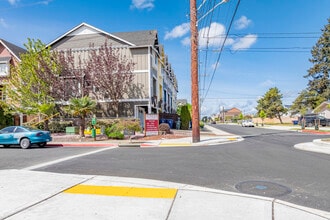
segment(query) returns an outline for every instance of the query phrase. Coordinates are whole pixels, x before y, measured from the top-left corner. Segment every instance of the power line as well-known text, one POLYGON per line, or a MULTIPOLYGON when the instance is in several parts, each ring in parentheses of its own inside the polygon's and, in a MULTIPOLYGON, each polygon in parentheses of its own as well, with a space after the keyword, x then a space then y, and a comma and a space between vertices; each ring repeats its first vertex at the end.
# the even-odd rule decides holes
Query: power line
MULTIPOLYGON (((240 0, 238 0, 237 4, 236 5, 234 13, 232 17, 227 31, 219 53, 217 60, 215 64, 215 67, 212 75, 211 80, 209 84, 208 88, 203 99, 202 100, 204 100, 206 97, 209 91, 211 85, 213 81, 214 77, 217 67, 219 64, 219 63, 223 48, 224 48, 226 40, 227 40, 228 36, 229 33, 233 23, 235 17, 240 3, 240 0)), ((201 106, 203 103, 203 101, 202 101, 201 106)))

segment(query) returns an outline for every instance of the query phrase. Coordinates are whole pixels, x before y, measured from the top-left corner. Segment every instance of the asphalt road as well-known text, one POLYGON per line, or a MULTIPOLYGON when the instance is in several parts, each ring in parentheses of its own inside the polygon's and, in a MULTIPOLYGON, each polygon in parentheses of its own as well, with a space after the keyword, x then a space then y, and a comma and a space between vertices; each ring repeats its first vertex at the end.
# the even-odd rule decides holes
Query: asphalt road
MULTIPOLYGON (((269 188, 263 191, 267 197, 273 192, 276 198, 297 204, 327 211, 330 211, 330 192, 329 188, 330 182, 330 156, 326 155, 297 150, 293 148, 294 144, 311 141, 321 137, 313 135, 295 132, 264 129, 258 128, 244 128, 232 125, 221 125, 221 129, 244 137, 244 141, 228 144, 209 146, 191 147, 149 148, 119 148, 111 149, 81 157, 73 158, 56 163, 52 165, 42 166, 36 169, 40 171, 96 175, 131 177, 153 179, 183 183, 237 192, 244 190, 249 191, 249 186, 245 183, 258 183, 257 188, 269 188), (278 193, 283 189, 288 189, 287 194, 278 193)), ((11 148, 9 149, 0 149, 0 169, 20 169, 66 157, 88 152, 95 151, 95 148, 52 148, 23 150, 19 148, 11 148)))

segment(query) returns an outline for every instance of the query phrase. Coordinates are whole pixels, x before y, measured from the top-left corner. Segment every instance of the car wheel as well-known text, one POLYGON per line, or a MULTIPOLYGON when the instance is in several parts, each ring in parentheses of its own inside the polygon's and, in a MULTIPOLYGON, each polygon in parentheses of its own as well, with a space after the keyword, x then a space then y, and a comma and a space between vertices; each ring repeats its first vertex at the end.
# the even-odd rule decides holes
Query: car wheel
POLYGON ((38 143, 39 148, 40 147, 44 147, 46 144, 46 142, 41 142, 43 143, 38 143))
POLYGON ((26 149, 30 147, 31 143, 29 139, 28 138, 25 138, 21 139, 20 143, 20 147, 24 149, 26 149))
POLYGON ((313 125, 313 123, 308 123, 307 127, 312 127, 313 125))

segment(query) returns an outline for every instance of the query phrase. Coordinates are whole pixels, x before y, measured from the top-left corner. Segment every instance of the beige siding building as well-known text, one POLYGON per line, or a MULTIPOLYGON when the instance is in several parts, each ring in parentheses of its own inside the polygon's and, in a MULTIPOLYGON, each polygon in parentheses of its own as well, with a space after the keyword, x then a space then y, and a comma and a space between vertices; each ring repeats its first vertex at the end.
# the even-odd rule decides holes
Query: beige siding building
MULTIPOLYGON (((174 113, 176 109, 176 103, 178 88, 176 77, 169 63, 163 46, 159 44, 157 31, 153 30, 149 31, 123 32, 117 33, 109 33, 94 27, 86 23, 82 23, 72 29, 49 44, 53 50, 61 51, 70 50, 77 56, 86 56, 91 44, 95 47, 100 47, 106 42, 113 47, 119 49, 121 55, 125 55, 127 59, 132 60, 134 64, 134 82, 129 87, 129 91, 120 102, 120 108, 119 117, 133 117, 142 119, 145 113, 156 113, 161 112, 174 113)), ((97 117, 115 117, 107 107, 111 100, 104 98, 98 98, 98 108, 97 117)))

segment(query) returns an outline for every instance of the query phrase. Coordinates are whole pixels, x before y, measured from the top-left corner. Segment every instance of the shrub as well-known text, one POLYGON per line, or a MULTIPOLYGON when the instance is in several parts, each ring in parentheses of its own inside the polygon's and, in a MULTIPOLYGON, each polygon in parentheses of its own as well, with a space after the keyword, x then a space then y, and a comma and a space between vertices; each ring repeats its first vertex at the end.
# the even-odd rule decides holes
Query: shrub
POLYGON ((181 112, 181 129, 184 130, 188 130, 189 128, 189 124, 191 120, 191 116, 187 105, 183 106, 182 105, 181 112))
POLYGON ((109 137, 107 138, 116 139, 124 139, 124 134, 118 131, 113 131, 115 132, 112 132, 107 135, 109 137))
POLYGON ((134 121, 130 121, 126 120, 127 121, 121 121, 120 123, 122 126, 124 131, 125 129, 128 130, 137 132, 142 130, 140 124, 140 122, 135 120, 134 121))
POLYGON ((166 123, 161 123, 159 126, 159 132, 165 132, 167 134, 171 133, 170 132, 170 126, 166 123))
POLYGON ((66 129, 64 128, 73 126, 73 122, 71 121, 51 121, 48 126, 49 126, 49 128, 50 132, 55 133, 65 132, 66 129))
POLYGON ((200 128, 204 128, 205 125, 203 121, 200 121, 199 124, 200 128))

